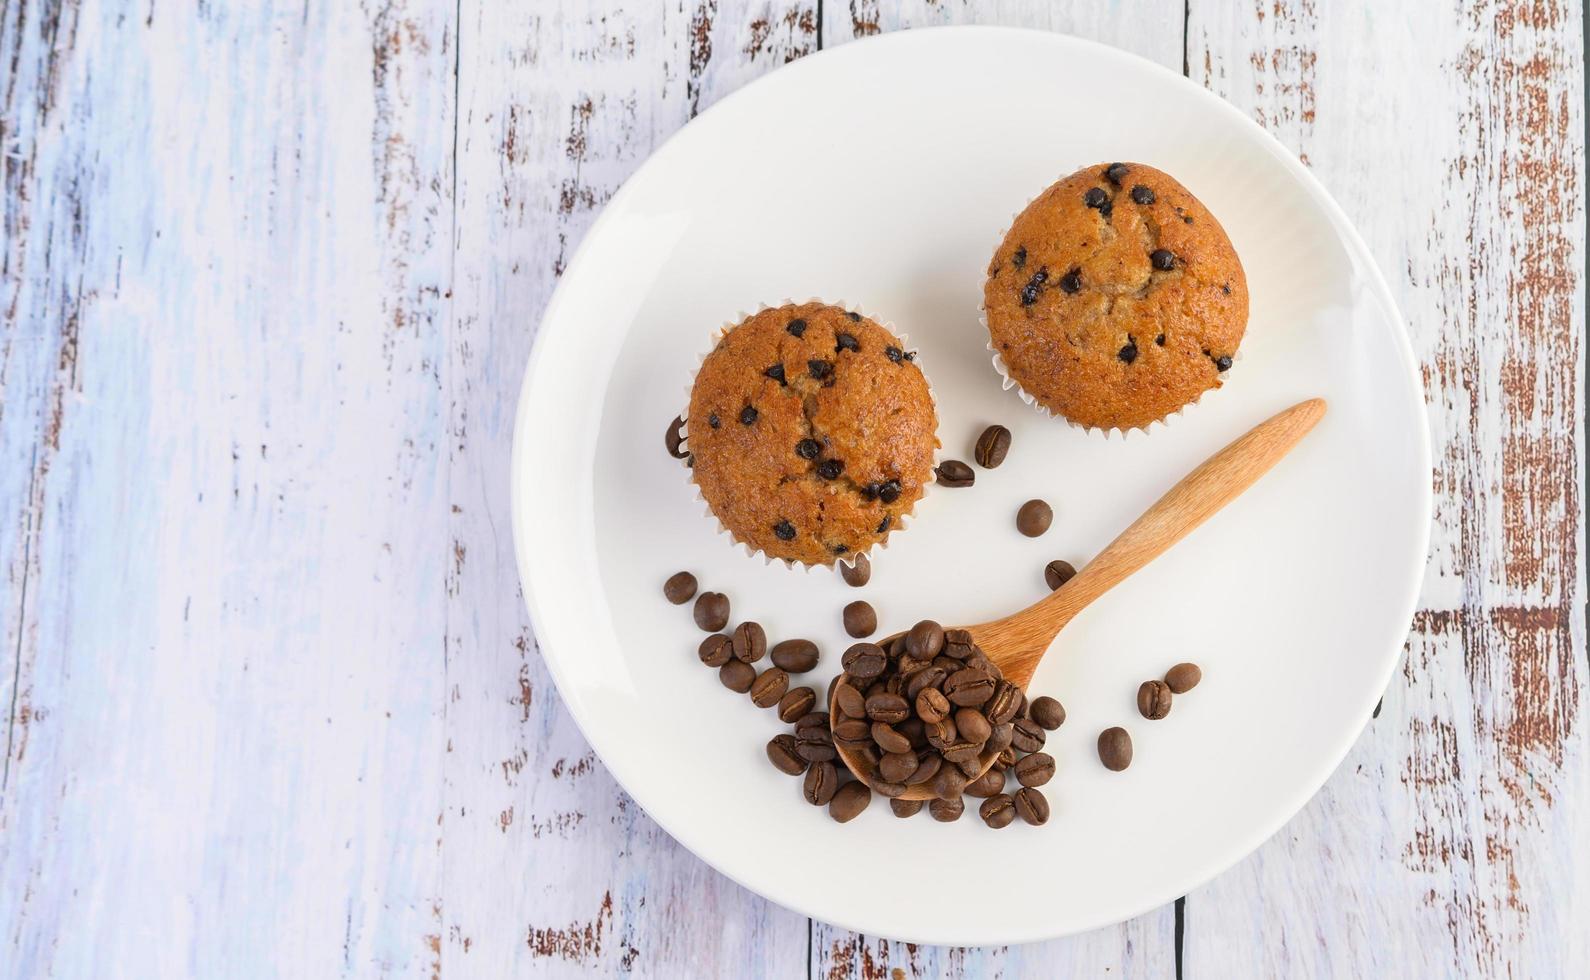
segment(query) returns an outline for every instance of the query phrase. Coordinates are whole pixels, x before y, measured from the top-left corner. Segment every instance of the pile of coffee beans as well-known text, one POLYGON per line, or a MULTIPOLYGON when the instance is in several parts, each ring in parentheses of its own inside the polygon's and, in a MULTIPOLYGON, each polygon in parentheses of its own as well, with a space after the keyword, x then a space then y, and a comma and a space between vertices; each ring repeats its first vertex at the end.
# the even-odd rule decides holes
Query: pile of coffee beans
MULTIPOLYGON (((1201 670, 1196 664, 1185 662, 1173 666, 1162 679, 1152 679, 1141 683, 1137 693, 1137 708, 1142 717, 1151 720, 1161 720, 1169 715, 1174 697, 1192 690, 1201 681, 1201 670)), ((1131 764, 1133 756, 1131 736, 1123 727, 1111 727, 1102 732, 1098 739, 1098 751, 1101 762, 1111 771, 1122 771, 1131 764)))

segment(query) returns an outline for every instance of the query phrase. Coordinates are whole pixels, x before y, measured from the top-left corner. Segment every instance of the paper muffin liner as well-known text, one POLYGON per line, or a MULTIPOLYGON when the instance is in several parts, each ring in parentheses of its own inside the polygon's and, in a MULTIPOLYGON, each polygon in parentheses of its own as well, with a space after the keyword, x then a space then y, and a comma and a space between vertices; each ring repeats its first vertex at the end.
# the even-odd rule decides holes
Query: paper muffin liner
MULTIPOLYGON (((1188 409, 1199 404, 1204 397, 1220 387, 1207 389, 1176 410, 1141 426, 1117 427, 1088 426, 1074 421, 1050 409, 1029 392, 1010 374, 1008 366, 994 344, 988 321, 986 301, 980 297, 978 304, 979 320, 988 338, 986 349, 990 352, 993 366, 1001 378, 1004 390, 1015 389, 1021 400, 1034 410, 1047 417, 1061 421, 1072 428, 1090 434, 1098 434, 1107 440, 1113 433, 1124 439, 1133 431, 1149 434, 1155 425, 1168 427, 1171 420, 1178 418, 1188 409)), ((996 237, 995 254, 1019 216, 1049 188, 1047 186, 1012 214, 1010 218, 996 237)), ((1243 357, 1240 344, 1238 350, 1231 355, 1232 367, 1220 373, 1221 387, 1243 357)), ((1073 171, 1058 179, 1066 179, 1073 171)), ((987 276, 986 272, 983 280, 986 287, 987 276)))
MULTIPOLYGON (((938 436, 939 419, 936 396, 928 372, 918 363, 927 387, 935 424, 932 469, 923 485, 922 494, 907 511, 897 516, 896 523, 884 540, 875 542, 865 549, 852 551, 826 564, 809 564, 770 555, 739 537, 718 518, 705 498, 690 466, 684 467, 689 484, 706 517, 716 525, 717 532, 750 557, 760 556, 765 564, 776 562, 808 572, 815 568, 831 569, 840 565, 853 566, 859 556, 866 555, 872 562, 878 553, 887 550, 889 543, 897 534, 905 532, 916 519, 917 509, 936 486, 936 469, 941 461, 942 443, 938 436)), ((750 318, 765 311, 791 305, 820 304, 858 313, 884 328, 898 340, 901 350, 910 351, 909 335, 897 329, 892 321, 878 317, 849 302, 812 297, 804 300, 789 298, 774 304, 764 303, 751 312, 742 311, 712 334, 712 341, 706 350, 698 353, 696 366, 684 388, 684 410, 678 414, 684 421, 683 433, 687 451, 689 427, 688 408, 696 377, 702 365, 724 335, 750 318)))

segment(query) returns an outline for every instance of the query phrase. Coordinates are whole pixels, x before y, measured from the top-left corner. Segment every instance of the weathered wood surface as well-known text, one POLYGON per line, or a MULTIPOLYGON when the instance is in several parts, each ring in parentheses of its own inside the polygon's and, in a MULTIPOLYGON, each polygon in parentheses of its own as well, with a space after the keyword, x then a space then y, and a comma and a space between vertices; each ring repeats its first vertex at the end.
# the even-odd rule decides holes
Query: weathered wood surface
POLYGON ((1105 5, 956 0, 721 0, 199 5, 11 0, 0 21, 0 162, 5 182, 0 341, 0 976, 302 975, 989 976, 1569 975, 1590 957, 1590 862, 1583 551, 1585 191, 1582 9, 1567 0, 1431 0, 1415 14, 1364 0, 1133 0, 1105 5), (1360 228, 1398 295, 1424 368, 1438 472, 1432 559, 1403 674, 1341 772, 1274 841, 1184 902, 1086 936, 1006 950, 907 947, 809 922, 729 883, 670 841, 610 780, 559 705, 522 606, 507 528, 506 461, 516 389, 541 308, 595 212, 659 142, 716 99, 789 60, 878 31, 969 21, 1033 26, 1096 37, 1180 70, 1234 102, 1307 160, 1360 228))

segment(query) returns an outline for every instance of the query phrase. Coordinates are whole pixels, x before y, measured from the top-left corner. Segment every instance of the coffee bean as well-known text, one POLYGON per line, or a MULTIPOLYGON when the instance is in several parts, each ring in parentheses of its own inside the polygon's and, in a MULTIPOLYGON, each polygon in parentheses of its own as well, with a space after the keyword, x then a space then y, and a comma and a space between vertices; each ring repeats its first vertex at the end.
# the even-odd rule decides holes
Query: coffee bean
POLYGON ((777 704, 778 717, 782 722, 793 723, 812 711, 816 704, 816 693, 811 687, 798 687, 787 691, 777 704))
POLYGON ((776 736, 767 743, 766 752, 769 759, 776 768, 789 775, 800 775, 806 771, 808 764, 797 752, 797 742, 793 735, 787 733, 776 736))
POLYGON ((929 752, 918 754, 919 763, 917 769, 904 781, 909 785, 918 785, 932 781, 936 776, 943 764, 942 756, 929 752))
POLYGON ((776 644, 771 650, 772 663, 789 673, 803 673, 811 670, 817 665, 819 658, 819 651, 816 645, 809 640, 799 639, 789 639, 776 644))
POLYGON ((908 700, 915 704, 922 693, 927 690, 938 688, 949 674, 944 669, 936 665, 931 664, 910 676, 905 693, 908 700))
POLYGON ((1051 755, 1041 752, 1026 755, 1015 763, 1014 770, 1018 782, 1024 787, 1037 787, 1046 784, 1053 777, 1056 767, 1055 761, 1051 755))
POLYGON ((938 485, 950 488, 968 487, 974 485, 975 479, 975 471, 967 464, 958 460, 946 460, 934 469, 938 485))
POLYGON ((1117 162, 1109 165, 1104 172, 1104 176, 1114 185, 1119 186, 1123 178, 1130 172, 1130 168, 1123 163, 1117 162))
POLYGON ((796 737, 796 752, 803 759, 811 763, 826 762, 835 759, 837 754, 829 733, 825 728, 809 728, 798 731, 796 737))
POLYGON ((1030 825, 1040 826, 1048 821, 1050 814, 1050 806, 1044 794, 1036 788, 1026 787, 1017 792, 1014 797, 1014 808, 1023 821, 1030 825))
POLYGON ((792 523, 787 520, 782 520, 772 527, 776 537, 784 541, 789 541, 794 539, 797 533, 795 528, 792 523))
POLYGON ((945 630, 945 645, 941 653, 955 660, 963 661, 970 657, 975 650, 975 646, 972 635, 969 631, 959 629, 945 630))
POLYGON ((876 613, 870 604, 862 600, 858 600, 845 605, 842 614, 842 620, 845 631, 852 637, 859 638, 869 636, 876 631, 877 625, 876 613))
POLYGON ((991 725, 1002 725, 1013 721, 1019 713, 1023 695, 1019 688, 1005 681, 1000 681, 995 686, 993 693, 983 708, 991 725))
POLYGON ((904 720, 910 712, 910 707, 903 697, 890 693, 884 693, 867 698, 865 705, 867 717, 875 721, 893 724, 904 720))
POLYGON ((1085 204, 1088 208, 1099 209, 1103 207, 1108 201, 1108 193, 1101 188, 1095 187, 1088 189, 1085 193, 1083 199, 1085 204))
POLYGON ((942 750, 943 757, 949 762, 956 764, 966 771, 969 778, 974 777, 980 772, 979 757, 982 743, 973 742, 958 736, 955 741, 945 746, 942 750))
POLYGON ((933 688, 924 688, 915 699, 915 708, 917 716, 926 724, 935 724, 941 722, 949 715, 951 708, 949 701, 940 691, 933 688))
POLYGON ((993 725, 988 741, 985 745, 985 752, 1000 752, 1009 747, 1013 738, 1014 726, 1011 722, 993 725))
POLYGON ((789 679, 787 673, 776 667, 765 670, 755 678, 749 693, 753 702, 759 708, 768 708, 777 705, 787 691, 789 679))
POLYGON ((1101 732, 1098 739, 1098 752, 1102 763, 1111 771, 1121 771, 1127 768, 1132 760, 1132 743, 1129 733, 1122 727, 1112 727, 1101 732))
POLYGON ((956 822, 962 815, 965 808, 964 801, 958 797, 950 799, 933 799, 928 804, 928 809, 931 817, 938 822, 956 822))
POLYGON ((834 741, 838 744, 847 747, 859 747, 869 741, 871 737, 871 723, 863 719, 845 719, 834 724, 832 731, 834 741))
POLYGON ((1013 728, 1012 747, 1022 753, 1031 753, 1039 751, 1044 745, 1046 738, 1046 733, 1036 722, 1025 718, 1013 721, 1013 728))
POLYGON ((840 573, 844 581, 851 587, 863 587, 869 582, 871 573, 871 565, 870 560, 866 554, 857 554, 851 564, 840 563, 840 573))
POLYGON ((949 701, 958 706, 965 707, 978 707, 984 704, 993 693, 995 685, 994 678, 980 670, 968 667, 955 672, 945 681, 944 692, 949 701))
POLYGON ((906 737, 912 749, 920 749, 926 746, 926 739, 924 725, 920 718, 911 717, 893 727, 902 735, 906 737))
POLYGON ((1031 703, 1028 713, 1030 717, 1046 730, 1052 731, 1058 729, 1064 722, 1066 717, 1064 708, 1056 699, 1046 696, 1041 696, 1031 703))
POLYGON ((917 815, 925 805, 923 800, 890 799, 890 809, 896 817, 906 818, 917 815))
POLYGON ((1156 196, 1152 189, 1145 185, 1137 184, 1131 190, 1130 195, 1132 200, 1139 205, 1152 205, 1156 200, 1156 196))
POLYGON ((1165 674, 1165 681, 1171 691, 1177 694, 1183 694, 1194 688, 1201 680, 1201 669, 1198 665, 1185 661, 1174 666, 1165 674))
POLYGON ((1141 683, 1137 693, 1137 704, 1139 712, 1145 718, 1151 720, 1163 719, 1171 710, 1173 697, 1171 689, 1166 682, 1159 680, 1151 680, 1141 683))
POLYGON ((697 588, 697 581, 694 575, 686 571, 680 571, 666 579, 663 590, 666 598, 670 603, 677 605, 683 604, 695 596, 697 588))
POLYGON ((977 439, 974 450, 974 460, 981 466, 987 469, 996 468, 1004 462, 1011 443, 1011 432, 1005 427, 997 424, 988 426, 977 439))
POLYGON ((720 682, 727 688, 737 693, 747 693, 756 679, 756 669, 739 660, 730 660, 719 669, 720 682))
POLYGON ((1046 582, 1051 590, 1057 590, 1077 574, 1076 570, 1072 564, 1063 560, 1052 560, 1046 566, 1044 572, 1046 582))
POLYGON ((834 690, 833 701, 842 715, 851 718, 860 718, 865 717, 865 700, 860 692, 849 683, 842 680, 834 690))
POLYGON ((954 713, 956 725, 961 738, 968 742, 980 746, 987 741, 991 733, 992 727, 984 715, 972 708, 961 708, 954 713))
POLYGON ((872 643, 856 643, 846 650, 841 659, 843 669, 855 679, 863 681, 870 681, 880 676, 884 671, 887 660, 882 648, 872 643))
POLYGON ((871 735, 873 740, 883 752, 901 754, 910 752, 912 748, 909 738, 896 730, 887 723, 880 721, 874 721, 871 727, 871 735))
POLYGON ((964 668, 966 664, 956 660, 942 653, 933 659, 932 666, 936 667, 946 672, 946 675, 950 675, 964 668))
POLYGON ((715 592, 704 592, 697 596, 693 610, 693 618, 698 627, 707 632, 718 632, 726 626, 730 616, 730 603, 725 595, 715 592))
POLYGON ((1175 262, 1174 254, 1170 251, 1165 249, 1156 249, 1149 254, 1150 262, 1154 269, 1162 271, 1168 271, 1174 268, 1175 262))
POLYGON ((703 664, 710 667, 720 668, 732 658, 732 643, 731 638, 723 634, 711 634, 702 640, 698 648, 698 657, 703 664))
POLYGON ((682 443, 686 441, 682 431, 685 425, 684 418, 676 416, 669 424, 665 434, 665 446, 671 457, 678 459, 690 459, 690 453, 681 449, 682 443))
POLYGON ((940 799, 948 799, 957 798, 963 793, 968 781, 966 776, 958 769, 951 765, 945 765, 940 767, 932 782, 932 790, 935 796, 940 799))
POLYGON ((1006 777, 1004 772, 991 769, 969 782, 965 790, 965 795, 977 798, 990 798, 1004 792, 1006 777))
POLYGON ((1053 517, 1052 509, 1044 500, 1032 499, 1023 504, 1017 514, 1017 528, 1024 536, 1037 537, 1046 532, 1051 525, 1053 517))
POLYGON ((906 751, 904 752, 888 752, 880 759, 878 770, 883 779, 890 782, 905 783, 915 772, 919 767, 919 760, 914 752, 906 751))
POLYGON ((1002 793, 985 800, 979 809, 979 814, 987 826, 994 829, 1006 828, 1016 817, 1013 797, 1002 793))
POLYGON ((829 814, 836 822, 844 823, 853 819, 866 809, 870 803, 872 793, 866 784, 859 781, 852 781, 839 788, 829 804, 829 814))
POLYGON ((945 639, 945 632, 939 624, 931 620, 922 620, 915 624, 906 635, 906 650, 912 658, 929 662, 943 650, 945 639))
POLYGON ((736 659, 749 663, 759 662, 766 654, 766 635, 761 625, 753 621, 748 621, 737 626, 732 635, 733 651, 736 659))
POLYGON ((830 715, 825 711, 819 710, 810 713, 797 721, 794 726, 797 737, 804 731, 810 729, 819 729, 825 738, 829 736, 830 715))
POLYGON ((803 787, 803 794, 807 802, 816 806, 827 805, 834 797, 839 787, 839 777, 836 767, 827 760, 813 763, 806 772, 803 787))
POLYGON ((1014 766, 1016 759, 1016 751, 1013 746, 1008 746, 1001 750, 999 754, 996 758, 994 764, 1004 770, 1008 769, 1014 766))

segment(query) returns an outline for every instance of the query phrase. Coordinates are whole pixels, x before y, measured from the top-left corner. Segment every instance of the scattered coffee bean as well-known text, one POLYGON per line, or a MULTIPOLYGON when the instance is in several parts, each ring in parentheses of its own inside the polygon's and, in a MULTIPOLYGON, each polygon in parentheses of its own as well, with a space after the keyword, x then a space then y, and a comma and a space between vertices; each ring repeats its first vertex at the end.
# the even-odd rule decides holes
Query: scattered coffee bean
POLYGON ((1175 262, 1174 254, 1170 251, 1165 249, 1155 249, 1149 256, 1151 264, 1155 270, 1168 271, 1174 268, 1175 262))
POLYGON ((1044 572, 1046 582, 1051 590, 1057 590, 1077 574, 1073 564, 1059 559, 1049 562, 1046 566, 1044 572))
POLYGON ((1140 205, 1151 205, 1156 202, 1156 197, 1152 189, 1144 185, 1139 184, 1134 186, 1131 190, 1130 194, 1133 201, 1140 205))
POLYGON ((1018 718, 1013 723, 1012 747, 1019 752, 1028 753, 1034 753, 1041 750, 1046 740, 1046 734, 1043 728, 1029 718, 1018 718))
POLYGON ((928 688, 921 691, 915 699, 915 707, 917 715, 924 723, 935 724, 944 720, 950 713, 951 707, 947 698, 939 690, 928 688))
POLYGON ((1104 176, 1114 185, 1119 186, 1124 177, 1130 172, 1130 168, 1124 163, 1116 162, 1109 165, 1104 172, 1104 176))
POLYGON ((1014 808, 1023 821, 1034 826, 1041 826, 1049 820, 1050 810, 1049 804, 1043 793, 1036 788, 1026 787, 1017 792, 1014 797, 1014 808))
POLYGON ((843 626, 848 635, 857 639, 869 636, 875 632, 877 627, 877 618, 875 610, 867 601, 858 600, 845 605, 842 615, 843 626))
POLYGON ((729 636, 722 634, 711 634, 702 640, 698 648, 698 657, 703 664, 710 667, 720 668, 732 658, 732 641, 729 636))
POLYGON ((1132 761, 1132 743, 1129 733, 1122 727, 1112 727, 1101 732, 1098 739, 1098 752, 1102 763, 1111 771, 1121 771, 1126 769, 1132 761))
POLYGON ((756 707, 767 708, 778 705, 788 690, 788 674, 776 667, 765 670, 755 678, 749 693, 756 707))
POLYGON ((1046 696, 1041 696, 1032 702, 1027 714, 1043 728, 1050 731, 1057 730, 1065 721, 1065 711, 1063 707, 1056 699, 1046 696))
POLYGON ((756 679, 756 669, 741 661, 731 659, 718 670, 721 683, 727 688, 737 693, 747 693, 756 679))
POLYGON ((970 487, 975 483, 975 471, 967 464, 960 460, 946 460, 935 468, 937 483, 941 486, 952 488, 970 487))
POLYGON ((1173 696, 1171 689, 1166 682, 1159 680, 1150 680, 1142 683, 1137 693, 1137 707, 1143 717, 1150 720, 1159 720, 1167 716, 1171 709, 1173 696))
POLYGON ((1174 694, 1183 694, 1193 689, 1201 680, 1201 669, 1198 665, 1185 661, 1174 666, 1165 674, 1165 682, 1174 694))
POLYGON ((977 798, 990 798, 1004 792, 1006 777, 1004 772, 991 769, 971 781, 966 787, 965 795, 977 798))
POLYGON ((928 809, 931 817, 937 822, 956 822, 964 812, 965 806, 964 802, 960 797, 949 799, 933 799, 928 804, 928 809))
POLYGON ((812 763, 830 761, 836 758, 837 754, 830 734, 824 725, 823 729, 809 728, 798 731, 796 735, 796 752, 803 759, 812 763))
POLYGON ((787 733, 776 736, 767 743, 766 751, 769 759, 776 768, 789 775, 800 775, 806 771, 808 764, 797 752, 797 742, 793 735, 787 733))
POLYGON ((865 700, 863 696, 856 688, 846 681, 841 680, 834 690, 833 701, 842 715, 851 718, 860 718, 865 717, 865 700))
POLYGON ((842 579, 851 587, 861 587, 866 585, 870 579, 871 571, 871 562, 865 553, 855 555, 852 563, 848 564, 840 561, 839 568, 842 579))
POLYGON ((870 803, 872 792, 865 783, 858 781, 851 781, 840 787, 833 796, 829 806, 830 816, 839 823, 845 823, 853 819, 865 810, 870 803))
POLYGON ((961 708, 955 712, 954 716, 958 732, 961 738, 968 742, 980 746, 988 740, 993 728, 983 714, 972 708, 961 708))
POLYGON ((665 446, 671 457, 678 459, 686 459, 690 457, 690 453, 680 448, 685 439, 682 432, 685 423, 683 418, 677 416, 670 422, 665 435, 665 446))
POLYGON ((979 466, 988 469, 996 468, 1004 462, 1011 443, 1011 432, 1005 427, 997 424, 988 426, 978 438, 974 450, 974 459, 979 466))
POLYGON ((767 651, 765 630, 755 621, 748 621, 737 626, 732 635, 733 653, 736 659, 749 663, 756 663, 764 657, 767 651))
POLYGON ((1016 817, 1013 797, 1002 793, 985 800, 979 809, 979 814, 987 826, 994 829, 1006 828, 1016 817))
POLYGON ((925 805, 923 800, 890 799, 890 809, 896 817, 906 818, 917 815, 925 805))
POLYGON ((770 652, 773 664, 790 673, 802 673, 812 670, 819 662, 819 649, 813 642, 803 639, 789 639, 774 645, 770 652))
POLYGON ((705 592, 697 595, 693 611, 693 617, 696 624, 702 630, 715 633, 722 630, 728 623, 730 612, 730 604, 728 598, 720 592, 705 592))
POLYGON ((844 670, 857 680, 869 681, 880 676, 886 667, 887 659, 881 647, 871 643, 857 643, 846 650, 841 660, 844 670))
POLYGON ((681 571, 669 577, 665 582, 663 591, 666 598, 670 603, 677 605, 683 604, 695 596, 697 588, 697 581, 694 575, 689 572, 681 571))
POLYGON ((1025 755, 1016 762, 1013 768, 1018 782, 1024 787, 1037 787, 1046 784, 1053 777, 1056 767, 1055 761, 1051 755, 1041 752, 1025 755))
POLYGON ((839 779, 836 767, 829 761, 820 761, 812 764, 806 772, 803 787, 803 794, 808 803, 817 806, 827 805, 834 797, 839 787, 839 779))
POLYGON ((1017 528, 1024 536, 1037 537, 1046 532, 1051 525, 1053 517, 1052 508, 1042 499, 1032 499, 1023 504, 1017 514, 1017 528))
POLYGON ((816 693, 811 687, 798 687, 787 691, 778 702, 777 711, 779 719, 786 723, 793 723, 812 711, 816 705, 816 693))

